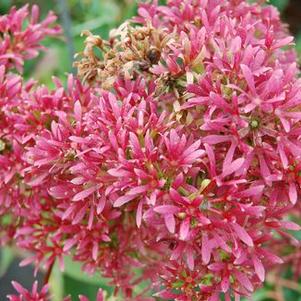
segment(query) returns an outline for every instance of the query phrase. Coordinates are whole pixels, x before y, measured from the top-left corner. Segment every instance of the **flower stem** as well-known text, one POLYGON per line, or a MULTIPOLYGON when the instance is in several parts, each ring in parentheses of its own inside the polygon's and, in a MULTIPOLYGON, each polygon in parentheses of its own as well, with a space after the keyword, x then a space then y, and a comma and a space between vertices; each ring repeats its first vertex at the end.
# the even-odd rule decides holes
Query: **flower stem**
POLYGON ((44 281, 44 285, 48 283, 49 281, 49 279, 51 275, 55 261, 54 259, 53 261, 49 267, 45 276, 44 281))

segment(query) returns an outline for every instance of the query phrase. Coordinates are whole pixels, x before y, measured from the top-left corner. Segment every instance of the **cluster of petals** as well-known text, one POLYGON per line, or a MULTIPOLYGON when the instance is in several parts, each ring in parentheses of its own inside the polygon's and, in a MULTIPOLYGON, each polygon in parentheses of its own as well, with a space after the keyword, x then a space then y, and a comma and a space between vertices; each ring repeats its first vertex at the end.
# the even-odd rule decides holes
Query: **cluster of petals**
MULTIPOLYGON (((291 220, 293 215, 300 216, 301 150, 301 84, 293 43, 275 8, 238 0, 169 0, 167 6, 161 6, 155 1, 141 4, 134 20, 141 27, 153 28, 170 36, 160 50, 160 58, 146 70, 139 70, 135 76, 118 74, 112 87, 106 90, 96 85, 87 85, 70 75, 66 87, 54 77, 55 91, 30 81, 25 83, 20 74, 23 60, 34 57, 42 37, 58 33, 60 29, 52 26, 52 14, 43 23, 37 23, 37 10, 34 6, 29 24, 23 33, 20 26, 29 13, 27 6, 19 10, 12 9, 9 15, 0 18, 0 69, 0 195, 0 243, 15 242, 17 246, 33 253, 22 261, 21 265, 33 263, 49 270, 57 260, 63 271, 65 255, 82 264, 83 269, 90 274, 99 272, 115 286, 115 295, 121 294, 125 300, 150 301, 158 298, 186 301, 218 301, 222 293, 227 301, 250 295, 265 279, 266 270, 283 262, 281 245, 290 244, 298 256, 291 257, 300 262, 300 243, 290 234, 290 230, 300 230, 300 226, 291 220), (20 40, 10 40, 12 30, 20 40), (15 50, 17 54, 14 61, 8 57, 15 50)), ((9 297, 11 301, 26 300, 47 300, 47 287, 38 293, 35 284, 31 293, 14 283, 20 295, 38 297, 9 297)))
POLYGON ((1 34, 0 57, 0 64, 10 68, 15 68, 20 72, 22 69, 25 61, 36 57, 41 49, 43 48, 40 43, 46 36, 54 36, 60 34, 60 27, 53 25, 57 18, 51 11, 46 18, 41 22, 39 22, 39 9, 37 5, 34 5, 30 12, 28 5, 27 5, 18 10, 14 7, 10 10, 9 14, 0 17, 0 30, 1 34))
MULTIPOLYGON (((11 301, 49 301, 51 300, 48 293, 49 289, 48 285, 44 285, 40 291, 38 287, 38 283, 36 280, 34 283, 31 290, 28 290, 22 286, 22 285, 17 282, 13 281, 12 284, 18 295, 8 295, 8 300, 11 301)), ((104 297, 103 292, 100 288, 99 290, 96 297, 96 301, 104 301, 104 297)), ((79 295, 79 301, 88 301, 87 297, 83 295, 79 295)), ((63 298, 63 301, 71 301, 71 297, 70 296, 63 298)))

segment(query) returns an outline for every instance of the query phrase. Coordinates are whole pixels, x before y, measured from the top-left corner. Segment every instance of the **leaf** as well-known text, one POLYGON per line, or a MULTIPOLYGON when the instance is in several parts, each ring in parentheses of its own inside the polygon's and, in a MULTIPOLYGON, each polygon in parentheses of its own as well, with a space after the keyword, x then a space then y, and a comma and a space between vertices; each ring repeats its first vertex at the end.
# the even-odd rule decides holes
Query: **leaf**
POLYGON ((64 294, 64 279, 63 274, 60 270, 58 264, 59 263, 56 263, 53 268, 49 281, 49 290, 52 297, 51 301, 59 301, 63 300, 64 294))
POLYGON ((65 275, 64 278, 64 291, 65 295, 70 295, 73 301, 74 300, 78 300, 78 296, 81 295, 85 295, 88 299, 89 300, 96 300, 96 297, 99 287, 98 285, 91 283, 84 283, 83 285, 83 280, 81 280, 65 275))
POLYGON ((13 252, 12 252, 11 248, 7 247, 3 247, 2 249, 1 247, 1 252, 0 269, 0 277, 2 277, 6 272, 12 262, 14 258, 13 252))
POLYGON ((252 296, 253 299, 251 300, 256 301, 262 301, 266 299, 267 291, 267 289, 266 288, 262 288, 262 289, 256 291, 252 296))
POLYGON ((286 287, 283 287, 284 296, 284 300, 298 300, 298 299, 300 296, 300 292, 290 289, 286 287))
MULTIPOLYGON (((108 280, 107 280, 103 278, 99 275, 95 275, 91 276, 84 272, 81 268, 81 264, 77 262, 74 262, 71 257, 67 256, 64 259, 65 266, 64 275, 86 284, 97 285, 98 288, 102 288, 103 289, 111 294, 113 292, 113 288, 108 285, 108 280)), ((82 294, 86 292, 81 292, 82 294)))
POLYGON ((281 12, 288 6, 289 2, 289 0, 270 0, 270 4, 271 4, 277 7, 281 12))
POLYGON ((0 15, 7 13, 7 9, 8 11, 9 9, 10 8, 12 4, 11 5, 11 0, 1 0, 0 7, 0 15))

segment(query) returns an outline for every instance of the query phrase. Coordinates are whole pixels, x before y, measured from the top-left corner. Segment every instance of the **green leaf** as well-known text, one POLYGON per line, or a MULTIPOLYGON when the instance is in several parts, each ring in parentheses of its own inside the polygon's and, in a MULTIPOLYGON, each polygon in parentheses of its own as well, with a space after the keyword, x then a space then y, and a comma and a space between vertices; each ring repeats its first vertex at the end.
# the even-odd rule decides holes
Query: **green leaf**
POLYGON ((299 33, 296 38, 296 49, 299 55, 300 58, 301 52, 301 33, 299 33))
POLYGON ((56 263, 53 268, 49 281, 49 287, 50 293, 52 297, 52 301, 59 301, 63 300, 64 294, 64 279, 63 275, 58 266, 58 263, 56 263))
POLYGON ((275 6, 281 11, 282 11, 288 6, 289 2, 289 0, 270 0, 269 3, 275 6))
POLYGON ((0 15, 5 14, 6 14, 11 6, 12 5, 10 0, 1 0, 0 7, 0 15))
POLYGON ((285 287, 283 288, 285 299, 286 300, 298 300, 299 296, 300 298, 300 293, 296 291, 289 289, 285 287))
POLYGON ((81 281, 72 277, 65 275, 64 278, 64 291, 66 296, 70 295, 73 301, 74 300, 78 300, 78 296, 81 295, 85 295, 90 300, 96 300, 96 297, 99 287, 98 285, 81 281))
POLYGON ((121 9, 121 16, 120 23, 131 18, 136 15, 137 15, 138 6, 138 2, 137 1, 133 1, 130 3, 123 3, 123 4, 120 9, 121 9))
POLYGON ((0 270, 0 277, 2 277, 6 272, 12 262, 14 258, 13 252, 12 252, 11 248, 7 247, 3 247, 1 250, 0 270))
POLYGON ((261 289, 255 292, 252 297, 253 297, 253 301, 262 301, 266 299, 267 291, 267 290, 263 288, 264 289, 261 289))
POLYGON ((93 1, 88 12, 89 18, 83 23, 73 26, 72 30, 73 36, 80 34, 84 30, 88 30, 92 31, 96 29, 105 25, 109 25, 112 29, 116 24, 116 23, 120 17, 121 12, 120 11, 120 7, 113 1, 101 1, 97 0, 93 1))
MULTIPOLYGON (((78 281, 78 282, 85 283, 84 286, 88 285, 97 286, 97 288, 101 288, 105 290, 109 293, 111 294, 113 292, 113 288, 109 286, 108 281, 100 276, 101 275, 94 274, 96 275, 91 276, 86 273, 82 271, 80 263, 72 261, 72 258, 68 257, 65 257, 64 260, 65 264, 65 268, 64 272, 65 276, 69 276, 68 277, 78 281)), ((69 285, 71 280, 70 280, 67 285, 69 285)))

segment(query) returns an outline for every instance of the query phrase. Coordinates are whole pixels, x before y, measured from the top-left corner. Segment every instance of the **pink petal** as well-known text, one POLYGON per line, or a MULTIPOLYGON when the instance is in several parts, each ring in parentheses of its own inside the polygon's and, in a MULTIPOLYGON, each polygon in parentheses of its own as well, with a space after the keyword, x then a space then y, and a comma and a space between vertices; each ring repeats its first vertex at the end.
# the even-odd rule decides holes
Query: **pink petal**
POLYGON ((260 195, 262 192, 264 188, 264 185, 256 185, 258 186, 254 186, 247 189, 243 191, 239 192, 239 197, 244 197, 244 198, 260 195))
POLYGON ((286 132, 287 133, 291 132, 290 131, 291 125, 290 127, 290 122, 286 119, 285 118, 280 116, 279 118, 282 124, 284 129, 286 132))
POLYGON ((286 46, 290 44, 294 41, 294 37, 290 36, 285 38, 284 38, 277 41, 271 48, 271 50, 276 50, 274 49, 280 48, 284 46, 286 46))
POLYGON ((243 164, 245 160, 244 158, 239 158, 235 160, 230 164, 228 164, 230 165, 226 167, 222 175, 224 177, 225 177, 237 171, 243 164))
POLYGON ((114 203, 114 207, 120 207, 129 202, 138 196, 134 195, 124 195, 126 196, 119 197, 114 203))
POLYGON ((252 259, 254 265, 255 271, 258 277, 261 281, 262 283, 265 279, 265 270, 263 265, 260 259, 255 255, 254 256, 253 254, 252 259))
POLYGON ((100 214, 103 210, 106 204, 106 201, 105 196, 102 195, 99 200, 98 205, 97 203, 97 208, 96 210, 97 214, 100 214))
POLYGON ((246 244, 251 247, 255 246, 252 239, 245 229, 238 224, 233 222, 232 227, 236 233, 239 238, 246 244))
POLYGON ((74 225, 80 223, 83 219, 87 212, 88 204, 86 203, 80 210, 76 212, 75 216, 72 221, 73 226, 74 225))
POLYGON ((294 205, 296 204, 298 196, 297 193, 297 191, 295 183, 291 182, 289 185, 289 196, 290 202, 294 205))
POLYGON ((64 252, 66 252, 70 250, 77 242, 77 239, 75 238, 70 238, 72 239, 67 239, 65 242, 63 249, 64 252))
POLYGON ((53 197, 57 199, 61 199, 68 198, 72 196, 72 189, 69 187, 65 185, 57 185, 59 186, 54 186, 49 189, 49 194, 53 197))
POLYGON ((169 205, 160 205, 162 206, 158 206, 154 208, 154 211, 160 214, 174 214, 179 212, 180 210, 177 206, 169 205))
POLYGON ((282 142, 279 142, 278 145, 278 150, 281 160, 282 164, 285 169, 287 169, 288 165, 288 159, 285 153, 284 148, 282 142))
POLYGON ((28 185, 34 187, 42 184, 42 183, 47 176, 49 176, 49 172, 45 172, 47 173, 44 173, 32 179, 31 181, 27 182, 28 185))
POLYGON ((180 228, 179 239, 182 240, 186 240, 187 237, 189 232, 190 221, 189 219, 185 219, 181 224, 180 228))
POLYGON ((208 268, 210 270, 216 272, 218 272, 224 269, 225 265, 222 263, 213 263, 209 265, 208 268))
POLYGON ((186 156, 192 153, 198 149, 201 144, 201 142, 202 141, 198 140, 191 145, 184 151, 182 155, 185 156, 186 156))
POLYGON ((99 250, 98 243, 96 241, 93 243, 92 254, 92 258, 95 262, 97 259, 99 250))
POLYGON ((116 177, 127 177, 132 175, 131 172, 124 170, 125 169, 115 168, 117 169, 112 169, 108 170, 108 173, 113 176, 116 177))
POLYGON ((16 281, 12 281, 12 284, 16 291, 20 294, 25 295, 27 294, 27 290, 17 282, 16 281))
POLYGON ((143 201, 141 200, 138 205, 136 215, 136 223, 138 228, 140 228, 142 220, 142 215, 143 201))
POLYGON ((205 151, 203 150, 198 150, 196 151, 195 151, 184 158, 183 159, 183 163, 187 164, 191 164, 195 162, 195 160, 201 157, 205 154, 205 151))
POLYGON ((131 189, 126 193, 129 195, 135 195, 143 193, 147 191, 149 187, 148 185, 140 185, 142 186, 138 186, 131 189))
POLYGON ((171 256, 170 255, 170 260, 176 260, 181 256, 183 255, 183 251, 185 246, 183 243, 179 243, 177 247, 173 250, 171 256))
POLYGON ((209 135, 205 137, 204 137, 202 141, 203 143, 207 143, 211 145, 217 144, 219 143, 223 143, 231 140, 231 138, 230 136, 220 135, 209 135))
POLYGON ((96 301, 104 301, 104 299, 103 290, 101 289, 99 289, 97 295, 96 301))
POLYGON ((22 260, 19 264, 20 267, 23 267, 27 265, 31 264, 36 260, 36 256, 32 256, 28 257, 22 260))
POLYGON ((295 231, 299 231, 301 230, 301 226, 291 221, 281 221, 280 223, 283 228, 289 230, 295 231))
POLYGON ((189 248, 189 250, 188 248, 186 253, 187 259, 187 264, 189 269, 193 271, 194 269, 194 257, 192 249, 189 248))
POLYGON ((164 216, 165 223, 167 228, 170 233, 175 233, 175 219, 173 215, 172 214, 168 214, 164 216))
POLYGON ((203 263, 206 265, 210 262, 211 254, 211 248, 209 244, 208 237, 206 233, 203 233, 202 238, 202 245, 201 250, 203 263))
POLYGON ((76 101, 74 105, 74 111, 76 119, 76 120, 80 121, 82 116, 82 109, 81 105, 79 101, 76 101))
POLYGON ((143 155, 139 141, 137 137, 134 133, 130 133, 129 135, 131 144, 133 151, 133 152, 135 155, 136 156, 142 157, 143 155))
POLYGON ((237 146, 237 143, 234 143, 232 142, 230 147, 228 151, 227 152, 226 156, 223 163, 223 173, 227 167, 233 160, 233 156, 237 146))
POLYGON ((249 88, 251 92, 255 97, 256 93, 257 95, 254 81, 254 78, 252 73, 249 67, 243 64, 241 64, 241 69, 243 73, 244 77, 246 80, 249 88))
POLYGON ((78 193, 73 197, 72 201, 78 201, 82 200, 86 198, 96 191, 98 188, 97 184, 96 186, 93 186, 82 191, 78 193))
POLYGON ((234 273, 237 279, 243 287, 245 287, 248 291, 253 292, 254 288, 251 282, 248 277, 244 274, 236 270, 235 272, 234 270, 234 273))
POLYGON ((229 277, 223 277, 223 279, 221 283, 221 288, 222 292, 226 293, 229 289, 230 281, 229 282, 229 277))

